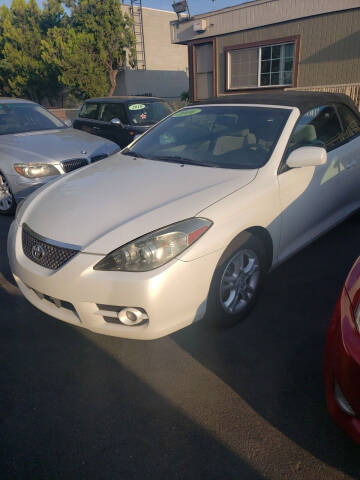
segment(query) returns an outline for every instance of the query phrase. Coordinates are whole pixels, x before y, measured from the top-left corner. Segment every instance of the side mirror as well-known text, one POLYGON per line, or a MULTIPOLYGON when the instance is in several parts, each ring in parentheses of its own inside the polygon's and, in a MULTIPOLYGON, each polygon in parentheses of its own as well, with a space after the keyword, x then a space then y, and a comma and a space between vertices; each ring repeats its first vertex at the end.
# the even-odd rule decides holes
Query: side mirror
POLYGON ((123 125, 120 119, 116 117, 112 119, 111 119, 110 123, 114 125, 123 126, 123 125))
POLYGON ((72 121, 70 119, 66 119, 65 118, 64 123, 67 127, 71 127, 72 125, 72 121))
POLYGON ((287 157, 286 165, 291 168, 296 168, 313 166, 317 166, 325 164, 327 160, 327 153, 325 149, 321 147, 309 146, 304 146, 306 147, 301 147, 291 152, 288 158, 287 157))

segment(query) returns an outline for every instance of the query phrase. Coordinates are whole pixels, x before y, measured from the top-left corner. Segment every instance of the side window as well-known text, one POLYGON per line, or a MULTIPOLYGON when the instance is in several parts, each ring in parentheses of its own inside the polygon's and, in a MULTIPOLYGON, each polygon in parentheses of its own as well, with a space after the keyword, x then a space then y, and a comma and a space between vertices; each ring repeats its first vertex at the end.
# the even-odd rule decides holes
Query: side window
POLYGON ((96 120, 98 119, 98 116, 99 104, 95 103, 89 103, 91 102, 87 103, 84 103, 79 113, 79 118, 84 118, 96 120))
POLYGON ((337 107, 338 113, 342 122, 344 131, 344 136, 343 140, 346 141, 360 134, 360 120, 350 108, 340 103, 337 107))
POLYGON ((120 103, 105 103, 101 105, 99 119, 106 122, 110 122, 113 118, 119 118, 120 120, 123 124, 127 124, 128 122, 126 118, 126 115, 124 105, 120 103))
POLYGON ((301 146, 322 146, 328 151, 334 148, 343 141, 343 132, 336 112, 333 106, 321 106, 308 111, 300 119, 290 139, 290 149, 292 150, 301 146))

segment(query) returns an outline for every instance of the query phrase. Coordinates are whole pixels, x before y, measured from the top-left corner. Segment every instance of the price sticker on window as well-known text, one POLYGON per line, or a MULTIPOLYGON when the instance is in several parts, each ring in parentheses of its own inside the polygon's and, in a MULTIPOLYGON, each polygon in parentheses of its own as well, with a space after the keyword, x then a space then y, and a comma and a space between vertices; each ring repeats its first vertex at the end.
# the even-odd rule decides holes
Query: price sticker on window
POLYGON ((142 110, 146 108, 147 107, 143 104, 133 104, 129 106, 129 110, 133 111, 142 110))

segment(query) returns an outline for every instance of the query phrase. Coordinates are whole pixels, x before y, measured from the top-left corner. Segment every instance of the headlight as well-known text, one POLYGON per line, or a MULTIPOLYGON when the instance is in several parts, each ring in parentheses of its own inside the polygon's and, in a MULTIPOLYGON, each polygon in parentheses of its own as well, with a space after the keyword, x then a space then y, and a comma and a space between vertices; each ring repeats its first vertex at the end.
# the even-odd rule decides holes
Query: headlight
POLYGON ((35 178, 51 176, 58 175, 60 174, 59 170, 52 164, 42 164, 39 163, 35 164, 14 164, 14 168, 17 173, 27 178, 35 178))
POLYGON ((161 266, 173 259, 185 250, 204 234, 211 226, 212 222, 206 219, 198 218, 192 218, 171 225, 146 235, 117 249, 109 254, 94 267, 95 270, 116 271, 133 271, 142 272, 151 270, 161 266))

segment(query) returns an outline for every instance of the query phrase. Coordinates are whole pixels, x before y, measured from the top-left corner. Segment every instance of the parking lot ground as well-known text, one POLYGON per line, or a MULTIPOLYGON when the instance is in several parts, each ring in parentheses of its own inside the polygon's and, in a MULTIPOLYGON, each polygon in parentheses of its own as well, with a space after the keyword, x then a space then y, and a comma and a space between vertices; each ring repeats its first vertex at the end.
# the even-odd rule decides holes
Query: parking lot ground
POLYGON ((279 479, 326 480, 360 478, 360 450, 333 424, 326 411, 322 379, 322 362, 327 326, 339 291, 350 267, 360 252, 360 220, 351 218, 268 275, 261 298, 251 315, 241 324, 229 330, 216 331, 200 323, 161 339, 149 342, 132 341, 96 335, 68 325, 42 314, 23 299, 11 279, 6 254, 6 238, 10 220, 0 217, 0 361, 0 479, 53 479, 86 478, 218 480, 279 479))

